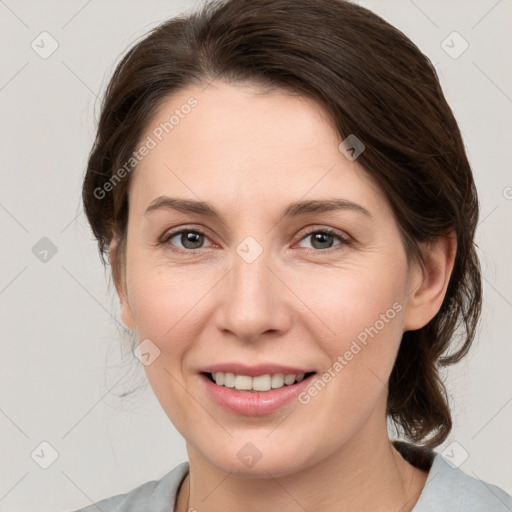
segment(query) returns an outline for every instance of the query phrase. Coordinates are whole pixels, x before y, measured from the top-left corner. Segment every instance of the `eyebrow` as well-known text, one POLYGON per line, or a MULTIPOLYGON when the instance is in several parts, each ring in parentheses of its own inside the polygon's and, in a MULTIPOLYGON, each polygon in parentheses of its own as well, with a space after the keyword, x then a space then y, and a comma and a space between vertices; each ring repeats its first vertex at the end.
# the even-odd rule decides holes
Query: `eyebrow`
MULTIPOLYGON (((329 200, 307 200, 294 202, 288 205, 282 213, 280 218, 285 217, 298 217, 306 214, 327 212, 341 210, 347 210, 361 213, 370 218, 373 218, 370 212, 362 206, 356 203, 343 199, 331 199, 329 200)), ((165 196, 159 196, 152 201, 146 210, 144 215, 152 211, 159 210, 173 210, 185 213, 191 213, 218 219, 222 224, 227 225, 227 223, 223 216, 211 205, 206 202, 165 196)))

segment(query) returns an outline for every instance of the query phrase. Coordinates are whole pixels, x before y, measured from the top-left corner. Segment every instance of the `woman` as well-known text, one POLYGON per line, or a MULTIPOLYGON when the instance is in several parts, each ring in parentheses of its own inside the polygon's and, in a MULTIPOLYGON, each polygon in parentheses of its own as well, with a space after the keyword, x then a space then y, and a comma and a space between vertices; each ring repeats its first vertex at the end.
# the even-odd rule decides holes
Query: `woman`
POLYGON ((83 187, 84 206, 102 255, 109 255, 124 323, 136 332, 140 344, 136 351, 164 411, 186 440, 189 459, 162 478, 84 509, 188 511, 253 510, 511 511, 512 500, 503 490, 468 476, 433 451, 451 432, 451 416, 438 368, 458 361, 470 350, 481 308, 481 276, 473 239, 478 219, 478 198, 459 130, 430 62, 404 35, 370 11, 341 0, 232 0, 210 3, 194 15, 166 21, 127 53, 110 80, 83 187), (390 441, 388 419, 408 442, 390 441), (463 329, 462 343, 453 344, 455 328, 463 329))

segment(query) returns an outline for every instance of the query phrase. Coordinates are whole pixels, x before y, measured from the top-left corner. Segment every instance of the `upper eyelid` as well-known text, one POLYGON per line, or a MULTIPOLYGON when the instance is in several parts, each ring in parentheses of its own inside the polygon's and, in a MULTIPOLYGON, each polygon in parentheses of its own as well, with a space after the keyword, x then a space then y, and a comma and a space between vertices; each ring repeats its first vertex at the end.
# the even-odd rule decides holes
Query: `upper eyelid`
POLYGON ((175 230, 166 231, 162 236, 161 239, 164 241, 168 240, 184 232, 195 232, 203 235, 209 238, 210 238, 206 230, 202 228, 189 227, 185 226, 185 227, 178 228, 175 230))
POLYGON ((338 236, 343 239, 352 239, 352 237, 347 233, 341 230, 335 228, 329 227, 308 227, 303 229, 298 233, 302 233, 301 239, 314 233, 321 232, 326 232, 334 236, 338 236))

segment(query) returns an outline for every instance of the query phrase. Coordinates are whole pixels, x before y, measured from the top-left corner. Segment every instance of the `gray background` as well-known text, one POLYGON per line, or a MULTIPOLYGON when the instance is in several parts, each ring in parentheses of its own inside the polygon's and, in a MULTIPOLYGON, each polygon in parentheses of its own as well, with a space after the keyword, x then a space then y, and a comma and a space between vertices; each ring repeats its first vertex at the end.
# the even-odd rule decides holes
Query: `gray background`
MULTIPOLYGON (((0 386, 0 511, 65 512, 107 496, 124 492, 146 481, 157 478, 187 458, 184 443, 163 412, 145 381, 144 371, 123 342, 115 320, 118 316, 117 300, 100 263, 95 244, 80 205, 80 185, 101 96, 114 64, 128 45, 160 21, 195 5, 189 1, 53 1, 0 0, 0 48, 1 166, 0 213, 1 231, 0 300, 2 329, 0 386), (39 35, 46 30, 59 45, 55 52, 43 59, 39 54, 51 50, 52 38, 39 35), (142 385, 142 389, 124 400, 118 395, 142 385), (52 448, 59 454, 54 462, 52 448)), ((453 401, 455 425, 449 441, 439 448, 466 472, 512 491, 512 376, 510 371, 512 312, 511 246, 512 178, 510 171, 510 142, 512 138, 512 95, 510 23, 512 16, 512 1, 370 0, 362 2, 406 33, 435 63, 448 99, 461 126, 479 190, 482 213, 477 235, 484 276, 485 303, 478 341, 469 358, 448 373, 448 388, 453 401), (458 58, 465 42, 451 33, 456 30, 470 46, 458 58)))

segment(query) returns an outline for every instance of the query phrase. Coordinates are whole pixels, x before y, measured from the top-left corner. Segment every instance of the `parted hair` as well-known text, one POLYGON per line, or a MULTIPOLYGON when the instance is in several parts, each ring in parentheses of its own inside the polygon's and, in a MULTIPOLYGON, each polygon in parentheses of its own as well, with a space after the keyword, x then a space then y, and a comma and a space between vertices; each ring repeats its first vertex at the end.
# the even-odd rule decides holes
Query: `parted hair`
POLYGON ((315 100, 329 116, 342 139, 353 133, 366 147, 357 160, 381 188, 395 215, 408 260, 424 264, 424 247, 437 238, 455 233, 457 241, 456 259, 441 308, 431 321, 420 329, 404 332, 389 382, 387 414, 403 436, 416 443, 434 448, 445 440, 452 427, 449 400, 439 370, 464 358, 475 337, 482 301, 481 273, 474 238, 480 210, 472 172, 457 122, 445 98, 434 66, 410 39, 372 11, 343 0, 209 0, 198 9, 164 21, 129 48, 115 68, 104 95, 95 140, 89 156, 82 190, 83 205, 104 262, 114 236, 119 240, 118 256, 111 266, 115 283, 122 279, 128 216, 128 192, 134 168, 111 187, 105 186, 134 153, 154 113, 169 96, 192 85, 205 85, 217 79, 236 84, 252 83, 268 89, 286 90, 315 100))

